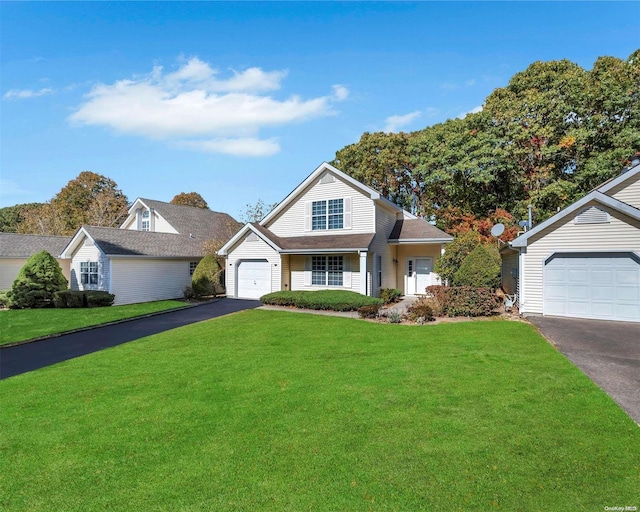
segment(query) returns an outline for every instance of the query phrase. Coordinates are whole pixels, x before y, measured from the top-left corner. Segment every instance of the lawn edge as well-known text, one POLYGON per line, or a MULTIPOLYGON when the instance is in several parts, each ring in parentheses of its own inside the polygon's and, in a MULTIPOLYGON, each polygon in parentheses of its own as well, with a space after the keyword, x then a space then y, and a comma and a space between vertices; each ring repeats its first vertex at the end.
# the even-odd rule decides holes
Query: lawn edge
POLYGON ((0 345, 0 350, 26 344, 33 343, 59 337, 70 334, 87 331, 107 326, 120 324, 140 319, 153 317, 169 313, 180 310, 196 307, 213 302, 216 302, 221 299, 212 299, 214 300, 202 302, 195 304, 184 304, 186 305, 146 314, 145 314, 93 325, 70 330, 29 339, 0 345))

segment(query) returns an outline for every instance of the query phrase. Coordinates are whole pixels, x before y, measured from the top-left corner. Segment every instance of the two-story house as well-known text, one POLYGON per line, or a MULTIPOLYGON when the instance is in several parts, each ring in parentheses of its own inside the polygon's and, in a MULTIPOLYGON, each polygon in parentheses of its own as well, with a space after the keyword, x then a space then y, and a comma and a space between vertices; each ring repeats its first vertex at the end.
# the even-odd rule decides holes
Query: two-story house
POLYGON ((138 198, 129 209, 128 215, 120 228, 110 228, 91 226, 82 226, 62 251, 61 258, 70 259, 70 288, 74 290, 104 290, 116 295, 114 304, 126 304, 182 297, 185 288, 191 284, 191 275, 205 252, 205 243, 215 239, 221 243, 229 239, 241 225, 226 213, 146 199, 138 198))
POLYGON ((380 288, 399 288, 405 295, 424 294, 427 286, 440 283, 439 277, 433 271, 433 265, 452 237, 425 221, 402 209, 378 193, 327 163, 323 163, 260 222, 247 224, 228 241, 218 253, 226 257, 226 287, 228 296, 239 298, 257 298, 272 291, 335 289, 350 290, 366 295, 378 295, 380 288))
POLYGON ((547 220, 513 240, 508 248, 501 250, 503 287, 508 292, 518 291, 520 312, 524 314, 538 314, 582 318, 640 322, 640 162, 637 155, 632 166, 547 220))

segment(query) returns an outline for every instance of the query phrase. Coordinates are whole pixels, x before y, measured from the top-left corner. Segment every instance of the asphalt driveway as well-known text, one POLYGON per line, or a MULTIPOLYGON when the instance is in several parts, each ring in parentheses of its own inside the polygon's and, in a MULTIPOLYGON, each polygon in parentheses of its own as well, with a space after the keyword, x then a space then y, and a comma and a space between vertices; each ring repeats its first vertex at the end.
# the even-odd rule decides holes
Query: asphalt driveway
POLYGON ((0 347, 0 379, 6 378, 121 344, 164 331, 243 310, 256 308, 262 304, 258 300, 237 300, 225 298, 217 301, 175 311, 171 311, 149 317, 130 320, 120 323, 77 332, 11 347, 0 347))
POLYGON ((636 422, 640 424, 640 323, 633 323, 534 316, 526 318, 571 361, 615 400, 636 422))

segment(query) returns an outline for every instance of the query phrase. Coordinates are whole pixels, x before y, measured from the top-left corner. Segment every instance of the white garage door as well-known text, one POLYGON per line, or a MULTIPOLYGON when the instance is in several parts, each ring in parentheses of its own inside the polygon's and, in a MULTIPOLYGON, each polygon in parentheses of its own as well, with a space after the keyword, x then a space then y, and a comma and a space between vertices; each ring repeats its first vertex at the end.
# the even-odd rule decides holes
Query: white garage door
POLYGON ((239 262, 237 269, 237 279, 238 285, 237 292, 237 296, 241 298, 246 298, 257 299, 266 294, 271 292, 271 266, 269 262, 265 260, 248 260, 239 262))
POLYGON ((640 321, 640 264, 637 258, 628 253, 618 255, 610 253, 604 255, 599 254, 587 255, 556 255, 546 261, 544 276, 544 314, 560 316, 625 321, 640 321))

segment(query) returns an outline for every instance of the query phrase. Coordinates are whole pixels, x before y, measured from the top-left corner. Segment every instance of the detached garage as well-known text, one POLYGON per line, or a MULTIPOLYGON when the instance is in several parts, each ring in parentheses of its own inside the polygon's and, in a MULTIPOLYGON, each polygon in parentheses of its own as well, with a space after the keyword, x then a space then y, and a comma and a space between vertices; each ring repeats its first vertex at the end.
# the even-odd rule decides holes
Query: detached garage
POLYGON ((506 290, 510 286, 509 275, 516 275, 520 313, 633 322, 640 322, 640 162, 547 220, 513 240, 509 247, 501 251, 503 262, 503 286, 506 290))

